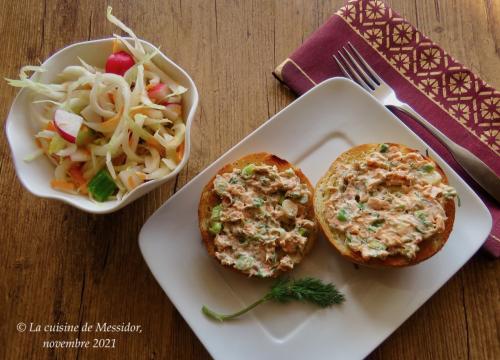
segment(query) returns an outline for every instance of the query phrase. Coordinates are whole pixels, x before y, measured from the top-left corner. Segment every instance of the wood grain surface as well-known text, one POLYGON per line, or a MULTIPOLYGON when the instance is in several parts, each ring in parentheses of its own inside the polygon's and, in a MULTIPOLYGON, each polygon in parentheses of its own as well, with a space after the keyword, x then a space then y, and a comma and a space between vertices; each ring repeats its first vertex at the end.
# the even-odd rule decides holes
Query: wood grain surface
MULTIPOLYGON (((0 359, 204 359, 210 356, 156 283, 139 253, 137 239, 141 226, 156 209, 190 179, 255 128, 294 99, 293 95, 274 80, 270 71, 342 5, 342 0, 327 1, 289 0, 237 1, 233 0, 113 1, 114 12, 142 37, 157 45, 191 74, 199 89, 201 102, 193 128, 193 146, 191 159, 176 181, 164 186, 114 214, 103 216, 89 215, 61 203, 35 198, 17 181, 4 132, 0 139, 0 359), (47 324, 78 324, 102 322, 141 324, 143 331, 139 334, 112 334, 116 339, 116 349, 43 349, 43 340, 70 340, 76 337, 75 333, 19 333, 15 327, 19 322, 47 324)), ((480 252, 399 329, 369 356, 373 359, 500 359, 500 263, 480 252)), ((116 29, 105 20, 106 2, 58 0, 0 0, 0 76, 14 78, 23 64, 34 64, 70 43, 109 36, 116 29)), ((500 0, 389 0, 390 5, 493 86, 500 88, 500 0)), ((0 84, 0 118, 5 119, 16 92, 2 80, 0 84)), ((79 339, 90 339, 95 335, 82 332, 79 339)))

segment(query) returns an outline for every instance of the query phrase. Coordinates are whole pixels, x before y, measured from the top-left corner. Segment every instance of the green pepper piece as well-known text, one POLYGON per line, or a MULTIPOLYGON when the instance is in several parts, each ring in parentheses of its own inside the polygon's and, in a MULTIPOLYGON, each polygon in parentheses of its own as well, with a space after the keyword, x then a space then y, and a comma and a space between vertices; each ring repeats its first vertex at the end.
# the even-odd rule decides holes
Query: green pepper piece
POLYGON ((94 199, 99 202, 103 202, 107 200, 118 188, 115 182, 111 176, 107 169, 102 169, 92 178, 88 184, 88 190, 94 199))

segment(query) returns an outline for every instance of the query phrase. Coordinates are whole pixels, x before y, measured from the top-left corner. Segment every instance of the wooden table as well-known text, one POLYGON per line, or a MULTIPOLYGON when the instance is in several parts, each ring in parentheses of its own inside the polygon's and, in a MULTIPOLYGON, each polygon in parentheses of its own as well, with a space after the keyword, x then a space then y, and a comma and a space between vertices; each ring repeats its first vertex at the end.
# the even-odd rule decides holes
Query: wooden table
MULTIPOLYGON (((225 0, 207 1, 181 0, 175 1, 111 1, 116 15, 133 28, 139 36, 161 46, 162 50, 189 72, 198 86, 201 101, 193 129, 193 146, 191 159, 176 181, 160 188, 122 210, 107 216, 89 215, 60 203, 36 198, 23 189, 15 174, 4 134, 0 136, 0 359, 49 358, 170 359, 191 359, 210 358, 207 352, 154 280, 139 252, 137 236, 146 219, 165 201, 195 175, 268 118, 291 102, 295 97, 272 78, 271 70, 338 9, 343 1, 241 1, 225 0), (43 340, 74 340, 76 333, 20 333, 15 329, 18 322, 46 324, 129 323, 142 325, 142 333, 102 334, 116 339, 116 349, 43 349, 43 340)), ((487 359, 500 358, 499 330, 500 312, 500 263, 480 252, 428 302, 369 357, 375 359, 397 359, 410 358, 487 359)), ((15 77, 22 65, 36 63, 61 48, 74 42, 110 36, 116 29, 105 20, 105 2, 77 1, 0 0, 1 57, 0 72, 2 76, 15 77)), ((391 5, 457 58, 477 72, 489 83, 500 89, 500 1, 442 0, 389 0, 391 5)), ((5 118, 16 91, 0 81, 0 118, 5 118)), ((96 334, 81 332, 80 339, 89 340, 96 334)))

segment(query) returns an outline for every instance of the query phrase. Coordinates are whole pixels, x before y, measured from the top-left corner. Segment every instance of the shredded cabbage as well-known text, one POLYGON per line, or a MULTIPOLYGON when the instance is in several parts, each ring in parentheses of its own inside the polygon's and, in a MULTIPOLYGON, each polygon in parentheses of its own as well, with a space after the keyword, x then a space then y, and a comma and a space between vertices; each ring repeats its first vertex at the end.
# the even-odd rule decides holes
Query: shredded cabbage
POLYGON ((38 158, 45 153, 44 152, 42 149, 38 149, 36 150, 30 154, 27 155, 22 159, 26 162, 31 162, 38 158))
MULTIPOLYGON (((73 184, 75 189, 79 189, 83 178, 87 183, 103 168, 107 169, 119 190, 109 198, 121 200, 144 182, 160 179, 175 170, 178 165, 177 150, 185 139, 185 127, 182 115, 182 99, 187 89, 172 79, 153 62, 159 50, 147 51, 132 30, 112 14, 112 8, 108 6, 106 15, 108 20, 128 35, 131 40, 114 33, 115 38, 132 57, 135 63, 123 76, 105 72, 100 64, 90 64, 78 57, 78 64, 65 67, 57 76, 57 81, 50 83, 41 83, 36 75, 48 71, 42 66, 25 66, 21 68, 18 79, 6 79, 10 86, 25 88, 38 96, 33 102, 32 115, 40 125, 40 129, 35 136, 39 149, 25 157, 25 161, 32 161, 45 154, 56 165, 53 178, 73 184), (64 140, 62 130, 54 121, 54 113, 58 109, 79 114, 84 120, 77 135, 74 143, 64 140), (165 84, 169 90, 167 95, 161 100, 149 98, 148 90, 160 83, 165 84)), ((94 201, 90 190, 88 197, 94 201)))

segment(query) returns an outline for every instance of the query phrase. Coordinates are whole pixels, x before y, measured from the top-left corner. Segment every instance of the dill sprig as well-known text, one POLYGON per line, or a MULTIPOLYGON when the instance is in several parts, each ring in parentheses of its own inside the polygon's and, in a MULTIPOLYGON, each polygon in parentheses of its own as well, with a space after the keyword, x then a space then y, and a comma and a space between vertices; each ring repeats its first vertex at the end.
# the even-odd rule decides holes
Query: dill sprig
POLYGON ((300 279, 280 278, 263 297, 245 308, 233 314, 225 315, 217 313, 211 310, 204 305, 201 310, 205 315, 215 320, 222 321, 233 319, 249 311, 262 303, 269 301, 274 301, 282 303, 286 303, 292 301, 308 302, 319 306, 323 308, 336 304, 342 303, 345 299, 343 294, 339 292, 333 284, 329 283, 324 283, 318 279, 310 277, 300 279))

